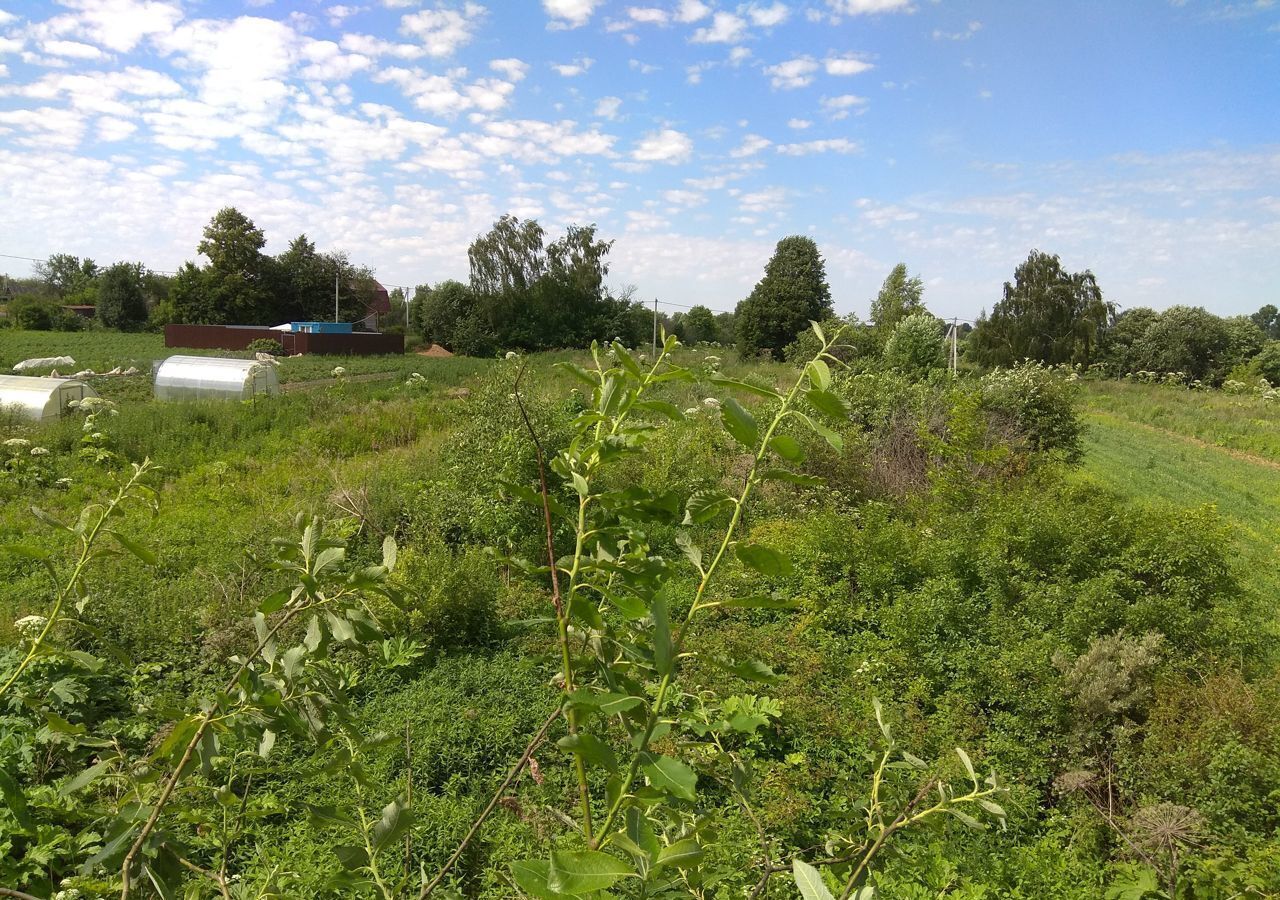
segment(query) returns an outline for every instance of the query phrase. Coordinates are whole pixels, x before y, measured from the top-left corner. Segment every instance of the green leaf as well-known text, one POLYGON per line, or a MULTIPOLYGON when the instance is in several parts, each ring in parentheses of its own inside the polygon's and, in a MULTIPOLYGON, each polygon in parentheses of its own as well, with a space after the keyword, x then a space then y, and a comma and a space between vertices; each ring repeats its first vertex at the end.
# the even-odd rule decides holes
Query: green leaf
POLYGON ((155 553, 132 539, 114 530, 107 531, 122 547, 145 564, 153 566, 159 562, 155 553))
POLYGON ((710 381, 715 385, 743 391, 760 397, 776 401, 782 399, 781 395, 774 390, 743 381, 721 376, 711 376, 710 381))
POLYGON ((964 812, 954 807, 947 807, 944 811, 955 817, 968 827, 975 830, 985 830, 988 826, 964 812))
POLYGON ((588 386, 594 388, 599 386, 599 379, 594 375, 584 368, 576 364, 569 362, 560 362, 555 364, 555 367, 563 370, 577 378, 588 386))
POLYGON ((398 547, 394 536, 388 535, 384 540, 382 545, 383 567, 389 572, 394 570, 398 559, 398 547))
POLYGON ((702 571, 702 552, 700 548, 692 542, 692 539, 685 533, 681 532, 676 535, 675 542, 678 547, 693 566, 700 571, 702 571))
POLYGON ((831 383, 831 377, 830 370, 826 362, 820 359, 814 359, 807 364, 806 372, 813 387, 821 391, 828 391, 831 383))
POLYGON ((826 346, 827 340, 824 331, 819 323, 814 320, 810 320, 811 329, 818 338, 822 345, 826 346))
POLYGON ((966 751, 960 747, 956 747, 955 751, 962 763, 973 783, 977 785, 978 781, 975 769, 966 751))
POLYGON ((557 741, 557 746, 566 751, 578 754, 587 762, 605 769, 611 773, 617 773, 617 761, 613 750, 601 740, 593 735, 583 732, 568 735, 557 741))
POLYGON ((683 421, 685 416, 682 410, 670 402, 658 400, 644 400, 635 403, 632 408, 658 413, 673 421, 683 421))
POLYGON ((824 390, 812 389, 805 392, 805 397, 812 406, 829 417, 837 421, 846 421, 849 417, 849 408, 844 400, 831 392, 824 390))
POLYGON ((821 437, 838 453, 842 452, 843 448, 843 438, 837 433, 824 425, 815 421, 802 413, 794 413, 794 415, 808 426, 813 431, 821 437))
POLYGON ((329 547, 319 553, 315 559, 312 571, 313 574, 319 574, 334 566, 345 557, 345 548, 341 547, 329 547))
POLYGON ((354 642, 355 634, 355 629, 351 622, 326 610, 325 615, 331 635, 340 643, 354 642))
POLYGON ((287 604, 291 597, 291 591, 286 588, 272 593, 261 602, 258 608, 258 612, 265 616, 269 615, 280 610, 287 604))
POLYGON ((891 732, 883 717, 883 710, 882 705, 878 698, 873 698, 872 701, 875 718, 880 729, 886 740, 892 744, 893 740, 891 732))
POLYGON ((655 868, 663 866, 671 866, 681 869, 696 865, 704 857, 705 853, 701 845, 694 838, 685 838, 674 842, 661 850, 655 864, 655 868))
POLYGON ((793 877, 802 897, 806 900, 836 900, 822 879, 817 869, 797 858, 793 862, 793 877))
POLYGON ((75 533, 74 529, 44 511, 38 507, 32 506, 30 510, 33 516, 42 523, 51 527, 70 533, 75 533))
POLYGON ((414 818, 413 813, 406 802, 398 798, 385 806, 380 819, 374 826, 371 833, 372 844, 375 851, 393 844, 403 837, 412 826, 414 818))
POLYGON ((708 523, 723 512, 731 510, 736 503, 735 499, 723 491, 717 490, 700 490, 693 493, 687 502, 685 516, 682 524, 687 525, 708 523))
POLYGON ((739 544, 736 549, 736 554, 743 563, 754 570, 768 577, 786 576, 792 574, 793 568, 788 557, 776 550, 759 544, 739 544))
POLYGON ((717 665, 745 680, 770 684, 775 683, 781 679, 769 665, 759 660, 752 659, 737 661, 722 656, 713 658, 717 665))
POLYGON ((726 429, 735 440, 746 448, 754 449, 759 439, 759 432, 757 424, 752 414, 745 409, 733 398, 727 398, 721 406, 721 412, 722 420, 726 429))
POLYGON ((654 626, 653 639, 655 666, 659 675, 664 676, 668 675, 672 670, 674 662, 674 650, 672 642, 665 591, 660 591, 653 598, 651 612, 654 626))
POLYGON ((547 877, 547 887, 552 891, 576 896, 607 889, 623 877, 634 874, 632 868, 622 860, 601 851, 552 852, 547 877))
POLYGON ((6 770, 0 767, 0 795, 18 823, 24 829, 32 827, 25 795, 15 778, 6 770))
POLYGON ((548 882, 550 863, 546 860, 520 860, 510 864, 513 879, 518 887, 526 894, 538 900, 561 900, 571 895, 555 892, 549 887, 548 882))
POLYGON ((731 598, 719 602, 719 606, 728 608, 794 609, 800 605, 800 601, 795 598, 780 598, 765 594, 758 594, 745 597, 731 598))
POLYGON ((52 652, 70 661, 92 673, 98 672, 104 664, 103 660, 87 652, 62 648, 51 648, 52 652))
POLYGON ((586 479, 580 474, 576 472, 572 472, 571 477, 576 492, 582 497, 588 497, 590 494, 590 488, 586 479))
POLYGON ((797 440, 789 435, 781 434, 773 436, 768 445, 777 455, 790 462, 799 463, 804 459, 804 450, 797 440))
POLYGON ((326 805, 306 804, 308 816, 314 824, 322 827, 337 826, 355 830, 358 826, 354 819, 332 805, 326 805))
POLYGON ((257 752, 261 758, 266 759, 269 755, 275 744, 277 737, 276 732, 270 729, 264 730, 258 746, 257 752))
POLYGON ((671 757, 645 752, 641 754, 641 768, 652 786, 661 791, 689 801, 695 800, 697 776, 693 769, 681 761, 671 757))

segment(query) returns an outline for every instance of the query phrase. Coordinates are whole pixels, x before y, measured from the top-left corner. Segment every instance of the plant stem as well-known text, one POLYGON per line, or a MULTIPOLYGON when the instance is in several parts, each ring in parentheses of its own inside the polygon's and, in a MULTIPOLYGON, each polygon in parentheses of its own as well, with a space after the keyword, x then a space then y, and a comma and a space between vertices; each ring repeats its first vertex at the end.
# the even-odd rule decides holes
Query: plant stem
MULTIPOLYGON (((756 472, 760 463, 768 452, 770 440, 789 412, 797 394, 807 378, 807 371, 803 371, 782 401, 781 405, 762 437, 751 467, 746 476, 744 487, 735 503, 732 515, 716 554, 711 563, 703 573, 690 608, 673 639, 673 660, 679 656, 688 627, 696 613, 702 608, 701 600, 733 540, 734 535, 743 515, 743 511, 756 483, 756 472)), ((646 752, 659 720, 674 673, 674 669, 663 676, 648 716, 639 749, 633 754, 616 799, 610 808, 598 831, 604 836, 601 846, 609 841, 608 831, 619 813, 638 771, 642 754, 646 752)))
POLYGON ((561 707, 557 706, 524 750, 520 758, 508 773, 481 814, 472 824, 462 841, 431 881, 425 884, 420 891, 419 900, 424 900, 437 888, 451 868, 455 864, 488 817, 496 807, 507 790, 527 764, 533 754, 546 738, 549 730, 561 713, 561 707))
POLYGON ((136 467, 133 475, 108 504, 86 534, 80 535, 81 553, 67 582, 60 590, 43 628, 23 659, 11 675, 0 688, 0 699, 4 696, 25 670, 38 655, 46 639, 58 620, 64 603, 81 581, 85 569, 93 557, 92 551, 104 525, 124 502, 131 497, 134 488, 141 478, 151 468, 149 461, 145 461, 136 467))
MULTIPOLYGON (((212 708, 202 715, 199 727, 185 748, 184 754, 166 782, 149 817, 123 860, 121 868, 122 878, 121 900, 128 900, 131 889, 130 869, 144 842, 154 828, 194 752, 215 717, 212 708)), ((282 627, 305 608, 313 608, 319 604, 312 604, 307 607, 298 606, 286 612, 241 665, 223 689, 223 694, 232 690, 242 674, 272 640, 282 627)))

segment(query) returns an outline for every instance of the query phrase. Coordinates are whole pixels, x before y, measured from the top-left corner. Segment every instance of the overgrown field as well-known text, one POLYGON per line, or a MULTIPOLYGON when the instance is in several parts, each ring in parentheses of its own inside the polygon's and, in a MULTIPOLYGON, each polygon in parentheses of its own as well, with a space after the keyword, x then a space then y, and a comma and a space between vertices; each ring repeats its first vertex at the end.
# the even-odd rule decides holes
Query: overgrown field
MULTIPOLYGON (((508 360, 397 359, 395 380, 317 386, 254 405, 128 403, 96 424, 105 438, 86 446, 79 420, 10 429, 0 496, 0 543, 42 548, 64 578, 77 537, 35 519, 68 523, 150 457, 159 512, 135 504, 110 526, 133 544, 94 561, 42 654, 0 696, 0 883, 39 896, 119 897, 121 867, 142 875, 131 896, 412 897, 448 863, 437 896, 798 897, 792 860, 813 864, 830 893, 891 898, 1218 898, 1280 895, 1280 679, 1265 544, 1276 540, 1274 470, 1146 429, 1137 395, 1088 387, 1088 432, 1080 442, 1069 384, 1034 366, 982 378, 915 380, 889 372, 853 374, 731 360, 706 349, 675 351, 681 377, 645 382, 649 360, 601 356, 619 391, 554 364, 595 365, 585 352, 508 360), (537 443, 559 461, 545 469, 560 595, 549 580, 537 443), (348 589, 365 598, 309 625, 292 611, 348 589), (462 853, 450 858, 514 765, 516 775, 462 853), (317 514, 330 545, 301 535, 297 513, 317 514), (610 840, 586 839, 586 809, 610 840), (529 766, 515 765, 547 720, 529 766), (253 676, 226 683, 248 658, 253 676), (194 733, 192 765, 179 761, 194 733), (644 405, 625 392, 644 383, 644 405)), ((36 550, 0 554, 0 686, 33 646, 32 615, 48 616, 56 594, 36 550)), ((0 361, 64 351, 97 369, 156 352, 154 336, 24 335, 0 332, 0 361)), ((1206 403, 1243 450, 1251 429, 1206 403)), ((1170 421, 1196 418, 1169 395, 1170 421)), ((351 373, 386 360, 346 360, 351 373)))

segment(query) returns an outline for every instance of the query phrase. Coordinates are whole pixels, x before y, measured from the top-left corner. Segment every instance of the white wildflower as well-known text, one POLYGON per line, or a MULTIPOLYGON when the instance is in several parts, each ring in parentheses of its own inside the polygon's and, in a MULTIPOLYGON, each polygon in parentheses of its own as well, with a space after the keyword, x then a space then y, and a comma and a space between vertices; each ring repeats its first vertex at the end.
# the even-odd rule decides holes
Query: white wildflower
POLYGON ((514 360, 518 358, 518 354, 514 351, 507 351, 505 355, 505 359, 510 360, 514 360))
POLYGON ((22 617, 16 620, 14 624, 18 632, 25 637, 31 638, 39 634, 44 628, 48 621, 47 617, 33 614, 22 617))
POLYGON ((709 397, 702 401, 704 406, 713 409, 719 408, 721 404, 717 398, 709 397))
POLYGON ((30 455, 35 457, 46 456, 51 452, 46 448, 37 446, 30 449, 30 455))
POLYGON ((347 370, 342 366, 337 366, 332 370, 332 374, 334 378, 341 378, 347 374, 347 370))
POLYGON ((4 447, 16 450, 24 449, 31 446, 30 441, 19 438, 13 438, 6 440, 3 444, 4 447))

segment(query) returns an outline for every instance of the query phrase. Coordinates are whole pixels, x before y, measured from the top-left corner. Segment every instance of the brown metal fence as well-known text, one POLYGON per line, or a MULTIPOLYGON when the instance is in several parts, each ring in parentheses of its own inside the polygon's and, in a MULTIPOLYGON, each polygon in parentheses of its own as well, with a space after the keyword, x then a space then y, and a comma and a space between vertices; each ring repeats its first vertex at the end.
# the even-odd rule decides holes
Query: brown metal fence
POLYGON ((279 332, 266 327, 248 326, 192 325, 171 324, 165 326, 165 346, 171 348, 245 350, 254 340, 269 339, 279 343, 286 354, 353 355, 377 355, 400 354, 404 352, 404 335, 363 332, 355 332, 348 334, 322 334, 279 332))

